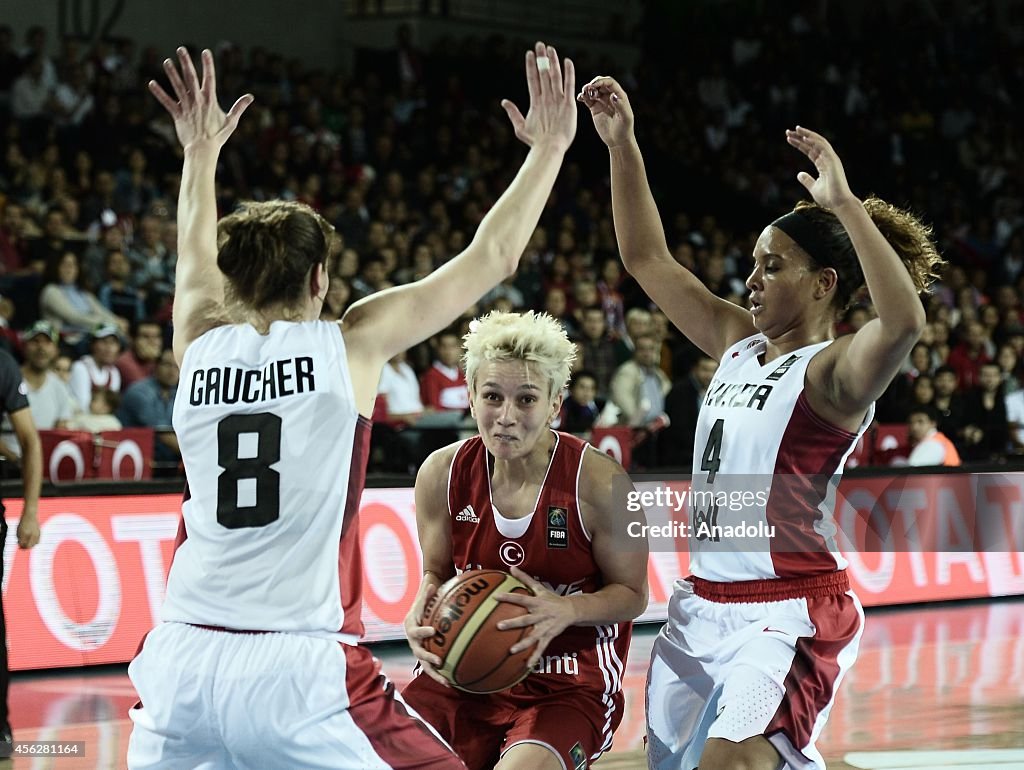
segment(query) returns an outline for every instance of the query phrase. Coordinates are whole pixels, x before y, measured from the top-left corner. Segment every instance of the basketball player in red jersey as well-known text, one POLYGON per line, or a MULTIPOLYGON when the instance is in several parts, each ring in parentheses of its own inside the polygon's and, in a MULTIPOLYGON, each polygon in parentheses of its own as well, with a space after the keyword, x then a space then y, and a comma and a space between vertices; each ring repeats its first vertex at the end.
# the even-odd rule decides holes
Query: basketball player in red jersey
POLYGON ((787 141, 813 163, 818 176, 803 172, 797 176, 812 198, 766 227, 756 243, 749 277, 750 311, 718 298, 671 256, 633 132, 633 116, 626 93, 613 78, 597 77, 578 96, 589 108, 599 135, 609 148, 616 234, 626 268, 683 333, 720 365, 699 413, 691 488, 716 493, 751 477, 768 489, 750 505, 693 507, 690 517, 691 578, 676 582, 667 624, 655 644, 647 692, 649 766, 658 770, 825 768, 816 745, 842 678, 856 657, 864 615, 845 572, 846 562, 834 543, 834 490, 845 461, 873 414, 873 407, 918 338, 926 319, 919 297, 941 261, 924 226, 911 215, 874 198, 862 202, 851 193, 838 155, 821 135, 801 127, 786 132, 787 141), (834 320, 866 282, 878 316, 855 333, 834 341, 834 320), (724 534, 738 525, 764 527, 764 535, 744 542, 724 534))
POLYGON ((424 580, 406 623, 407 636, 422 669, 402 694, 452 745, 471 770, 581 770, 609 748, 624 707, 621 684, 633 619, 647 607, 647 542, 625 538, 630 521, 643 522, 643 513, 631 514, 624 503, 632 482, 618 463, 581 440, 548 427, 559 411, 575 350, 559 323, 546 314, 493 312, 476 322, 465 338, 464 367, 480 435, 434 452, 420 468, 415 486, 417 522, 424 565, 424 580), (498 625, 502 628, 532 627, 527 636, 510 649, 514 653, 533 646, 530 676, 507 691, 487 695, 467 694, 448 686, 435 670, 441 661, 420 644, 435 631, 421 625, 423 606, 439 585, 457 572, 475 568, 508 570, 534 590, 535 596, 502 595, 528 609, 528 614, 498 625))
POLYGON ((353 305, 339 322, 318 321, 328 286, 327 263, 335 242, 332 228, 308 206, 281 201, 251 203, 217 223, 214 180, 218 156, 253 97, 243 95, 226 114, 218 107, 212 54, 204 50, 201 82, 186 49, 178 49, 179 66, 164 62, 174 98, 152 81, 149 88, 171 115, 185 154, 178 211, 180 249, 176 271, 173 351, 182 369, 173 418, 188 478, 181 533, 168 578, 161 623, 148 636, 128 671, 142 702, 130 712, 134 725, 128 752, 129 768, 316 768, 453 770, 465 766, 436 733, 401 701, 369 652, 360 646, 361 568, 356 514, 364 478, 375 392, 383 365, 397 353, 443 329, 490 288, 512 274, 545 205, 577 124, 573 64, 566 59, 564 74, 555 50, 540 43, 525 56, 531 107, 525 119, 511 102, 502 102, 518 137, 531 147, 519 173, 482 222, 467 249, 423 280, 376 293, 353 305))

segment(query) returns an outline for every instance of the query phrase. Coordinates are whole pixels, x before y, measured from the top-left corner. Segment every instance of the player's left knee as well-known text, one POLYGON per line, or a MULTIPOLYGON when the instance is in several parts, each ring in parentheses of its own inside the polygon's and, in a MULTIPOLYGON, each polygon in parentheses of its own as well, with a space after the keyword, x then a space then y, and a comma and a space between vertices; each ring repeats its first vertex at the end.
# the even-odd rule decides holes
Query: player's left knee
POLYGON ((703 750, 698 770, 778 770, 782 765, 782 760, 778 753, 768 740, 762 736, 756 736, 739 743, 713 737, 707 741, 703 750))
POLYGON ((560 757, 547 747, 537 744, 524 743, 513 746, 504 754, 493 770, 562 770, 564 765, 560 757))

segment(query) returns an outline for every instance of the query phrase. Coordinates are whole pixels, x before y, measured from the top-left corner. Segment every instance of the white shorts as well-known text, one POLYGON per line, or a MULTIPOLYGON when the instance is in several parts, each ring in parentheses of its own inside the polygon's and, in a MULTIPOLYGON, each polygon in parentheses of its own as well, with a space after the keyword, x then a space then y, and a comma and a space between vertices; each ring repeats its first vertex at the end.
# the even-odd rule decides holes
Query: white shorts
MULTIPOLYGON (((691 770, 697 768, 706 740, 717 737, 737 742, 763 734, 784 758, 783 770, 824 770, 825 764, 814 744, 827 720, 839 684, 856 659, 865 620, 858 597, 847 589, 812 592, 810 596, 768 601, 711 600, 695 595, 691 581, 677 580, 669 608, 669 618, 654 645, 647 686, 648 759, 651 770, 691 770)), ((723 584, 728 587, 781 581, 752 581, 747 584, 723 584)))
POLYGON ((341 768, 355 770, 464 770, 464 765, 430 726, 402 701, 368 650, 331 640, 283 633, 239 633, 202 628, 180 623, 163 623, 147 635, 142 650, 129 666, 129 675, 141 700, 129 713, 134 725, 129 743, 127 765, 133 770, 280 768, 341 768))

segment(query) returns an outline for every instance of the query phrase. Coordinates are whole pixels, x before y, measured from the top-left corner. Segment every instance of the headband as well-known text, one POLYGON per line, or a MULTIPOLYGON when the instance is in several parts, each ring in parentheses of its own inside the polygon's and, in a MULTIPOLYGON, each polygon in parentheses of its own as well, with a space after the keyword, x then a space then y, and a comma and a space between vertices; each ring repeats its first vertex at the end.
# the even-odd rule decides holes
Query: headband
POLYGON ((815 263, 823 267, 833 267, 832 248, 818 226, 810 219, 797 211, 792 211, 773 221, 770 226, 780 229, 796 242, 803 250, 807 252, 815 263))

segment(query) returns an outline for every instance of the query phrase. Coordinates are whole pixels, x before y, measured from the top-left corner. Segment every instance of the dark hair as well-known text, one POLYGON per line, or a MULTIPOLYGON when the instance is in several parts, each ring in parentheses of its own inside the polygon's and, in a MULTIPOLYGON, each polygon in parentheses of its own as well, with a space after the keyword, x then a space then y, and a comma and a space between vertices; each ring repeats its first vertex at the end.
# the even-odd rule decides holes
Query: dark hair
POLYGON ((51 283, 56 284, 60 284, 60 266, 66 256, 71 255, 76 261, 78 268, 78 276, 75 282, 76 286, 81 287, 83 283, 82 266, 82 260, 76 252, 69 248, 52 253, 45 263, 41 281, 44 286, 51 283))
POLYGON ((325 264, 333 255, 339 242, 332 226, 309 206, 296 202, 275 200, 266 202, 244 202, 237 211, 219 220, 217 265, 227 278, 230 298, 256 310, 280 303, 289 306, 298 302, 302 296, 309 271, 317 264, 325 264))
POLYGON ((948 373, 953 375, 954 377, 958 379, 958 372, 951 366, 947 364, 940 366, 936 368, 933 374, 933 379, 937 378, 939 375, 948 373))
POLYGON ((589 378, 593 380, 596 386, 598 381, 596 375, 593 371, 586 369, 582 369, 573 373, 570 378, 568 383, 568 387, 570 390, 574 388, 579 381, 584 378, 589 378))
MULTIPOLYGON (((870 217, 902 261, 919 293, 923 292, 938 275, 936 269, 945 264, 932 241, 932 228, 924 224, 911 213, 896 207, 876 197, 868 197, 863 204, 870 217)), ((836 301, 839 311, 845 310, 865 284, 860 262, 848 234, 836 215, 830 210, 810 201, 801 201, 794 208, 814 226, 817 242, 823 247, 814 249, 815 253, 809 255, 813 264, 820 268, 832 267, 838 275, 836 301)))
POLYGON ((908 409, 907 416, 908 421, 914 414, 923 414, 932 422, 937 424, 939 420, 940 416, 938 409, 931 404, 915 404, 908 409))

